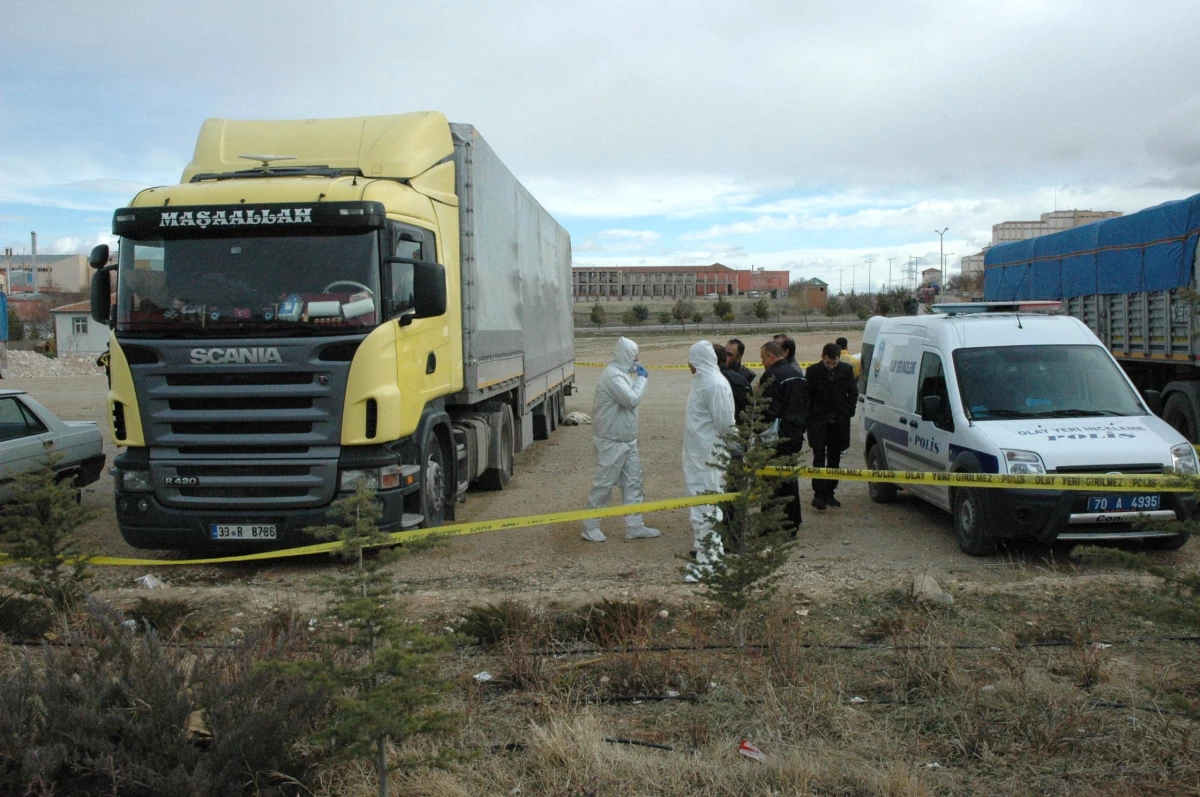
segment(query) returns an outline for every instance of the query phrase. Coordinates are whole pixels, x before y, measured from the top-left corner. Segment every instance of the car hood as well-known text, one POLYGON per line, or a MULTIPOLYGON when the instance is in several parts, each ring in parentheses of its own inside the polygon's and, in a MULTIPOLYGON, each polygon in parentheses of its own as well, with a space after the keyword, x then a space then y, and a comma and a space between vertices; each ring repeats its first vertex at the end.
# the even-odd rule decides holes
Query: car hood
POLYGON ((1119 470, 1122 465, 1157 465, 1169 467, 1172 463, 1170 447, 1187 441, 1175 430, 1159 418, 1152 416, 1135 416, 1118 418, 1099 418, 976 421, 975 426, 999 448, 1038 452, 1049 472, 1064 468, 1076 469, 1093 466, 1100 472, 1119 470))

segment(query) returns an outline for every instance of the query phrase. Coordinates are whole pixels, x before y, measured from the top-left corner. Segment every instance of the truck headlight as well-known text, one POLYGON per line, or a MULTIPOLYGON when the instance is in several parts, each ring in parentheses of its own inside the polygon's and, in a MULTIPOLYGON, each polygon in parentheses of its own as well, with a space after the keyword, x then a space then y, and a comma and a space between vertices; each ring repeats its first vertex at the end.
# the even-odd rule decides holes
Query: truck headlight
POLYGON ((146 471, 126 470, 117 470, 117 477, 118 489, 130 492, 149 492, 153 491, 153 486, 150 472, 146 471))
POLYGON ((1040 475, 1046 473, 1046 469, 1040 456, 1036 452, 1016 450, 1002 450, 1006 462, 1009 474, 1016 475, 1040 475))
MULTIPOLYGON (((358 489, 360 483, 372 490, 377 491, 394 489, 401 486, 402 465, 390 465, 380 468, 343 470, 340 474, 339 490, 343 492, 352 492, 358 489)), ((410 477, 408 483, 413 482, 410 477)))
POLYGON ((1193 446, 1189 443, 1181 443, 1171 447, 1172 463, 1172 469, 1177 472, 1190 475, 1194 475, 1198 472, 1196 452, 1193 446))

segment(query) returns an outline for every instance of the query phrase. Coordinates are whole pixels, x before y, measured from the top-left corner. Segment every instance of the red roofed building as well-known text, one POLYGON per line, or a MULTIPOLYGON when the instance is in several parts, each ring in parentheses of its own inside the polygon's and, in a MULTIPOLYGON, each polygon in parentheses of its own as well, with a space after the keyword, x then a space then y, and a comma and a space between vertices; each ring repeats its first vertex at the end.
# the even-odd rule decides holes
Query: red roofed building
POLYGON ((615 301, 653 299, 695 298, 713 295, 729 297, 754 292, 764 297, 779 298, 787 295, 789 271, 737 270, 718 263, 704 266, 576 267, 572 268, 572 295, 576 302, 615 301))

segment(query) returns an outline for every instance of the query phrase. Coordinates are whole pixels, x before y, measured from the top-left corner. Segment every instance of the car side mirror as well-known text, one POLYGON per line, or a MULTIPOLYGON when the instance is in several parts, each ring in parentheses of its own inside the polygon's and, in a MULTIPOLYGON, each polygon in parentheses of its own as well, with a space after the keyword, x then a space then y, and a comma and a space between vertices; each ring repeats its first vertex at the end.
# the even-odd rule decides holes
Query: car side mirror
MULTIPOLYGON (((116 266, 105 266, 98 269, 92 278, 90 286, 90 310, 91 316, 97 323, 109 324, 111 312, 111 275, 116 266)), ((96 249, 104 248, 107 252, 107 247, 102 245, 96 249)))
POLYGON ((1157 416, 1162 416, 1163 408, 1163 403, 1160 391, 1149 389, 1143 390, 1143 397, 1147 406, 1152 413, 1157 416))
POLYGON ((447 295, 445 267, 440 263, 415 262, 414 266, 413 283, 414 317, 418 319, 441 316, 446 313, 447 295))
POLYGON ((101 244, 94 247, 91 251, 88 257, 89 265, 94 269, 100 269, 107 265, 110 257, 110 251, 108 245, 101 244))
POLYGON ((942 400, 940 396, 933 395, 923 397, 921 405, 921 420, 932 422, 938 420, 942 412, 942 400))

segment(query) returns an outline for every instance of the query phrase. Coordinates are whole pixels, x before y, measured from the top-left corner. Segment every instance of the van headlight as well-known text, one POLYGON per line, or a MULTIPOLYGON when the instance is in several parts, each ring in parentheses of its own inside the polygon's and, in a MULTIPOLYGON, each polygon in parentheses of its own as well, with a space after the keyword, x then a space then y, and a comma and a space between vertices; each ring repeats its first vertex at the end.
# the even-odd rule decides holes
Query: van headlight
POLYGON ((1172 469, 1177 472, 1191 475, 1195 475, 1200 470, 1197 466, 1197 460, 1195 448, 1189 443, 1181 443, 1171 447, 1172 463, 1172 469))
POLYGON ((1046 473, 1046 468, 1040 456, 1036 452, 1016 450, 1002 450, 1007 465, 1008 473, 1014 475, 1041 475, 1046 473))

